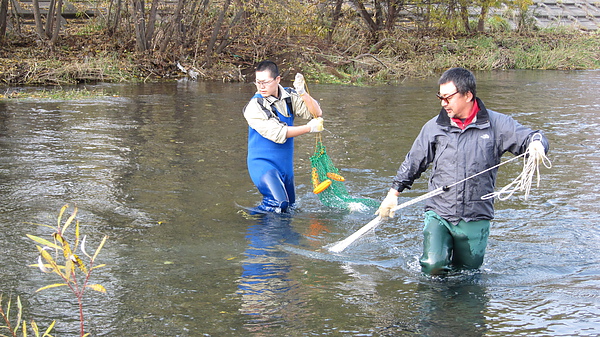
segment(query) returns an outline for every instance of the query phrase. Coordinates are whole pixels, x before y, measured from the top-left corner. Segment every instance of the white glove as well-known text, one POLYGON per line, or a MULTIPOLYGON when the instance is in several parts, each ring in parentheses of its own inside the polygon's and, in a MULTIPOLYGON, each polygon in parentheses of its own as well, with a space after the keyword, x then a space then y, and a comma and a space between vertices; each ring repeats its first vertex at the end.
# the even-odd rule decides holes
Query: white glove
POLYGON ((324 130, 323 122, 323 118, 321 117, 316 117, 318 118, 314 118, 307 123, 307 124, 310 128, 310 133, 314 133, 321 132, 324 130))
POLYGON ((302 96, 303 95, 306 93, 305 86, 305 81, 304 77, 301 73, 297 73, 295 77, 295 79, 293 83, 294 88, 298 94, 302 96))
POLYGON ((375 214, 375 215, 379 215, 380 217, 384 219, 388 217, 393 218, 395 213, 396 212, 391 209, 398 205, 398 196, 395 195, 395 193, 390 191, 382 202, 375 214))
POLYGON ((545 156, 545 149, 541 141, 537 140, 533 140, 529 145, 527 151, 530 157, 532 157, 535 161, 536 162, 540 162, 545 156))

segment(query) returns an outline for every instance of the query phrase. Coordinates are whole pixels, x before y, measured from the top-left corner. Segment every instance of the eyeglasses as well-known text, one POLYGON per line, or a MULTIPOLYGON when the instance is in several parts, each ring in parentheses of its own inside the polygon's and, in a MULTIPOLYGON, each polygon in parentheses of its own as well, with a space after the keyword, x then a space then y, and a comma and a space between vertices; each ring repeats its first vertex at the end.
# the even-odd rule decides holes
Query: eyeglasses
POLYGON ((444 101, 447 104, 449 104, 449 100, 455 95, 459 93, 457 90, 456 92, 455 92, 444 97, 441 96, 439 92, 436 95, 439 100, 440 98, 440 101, 444 101))
POLYGON ((274 79, 273 79, 269 81, 257 81, 253 82, 259 87, 265 87, 270 84, 274 81, 276 80, 274 79))

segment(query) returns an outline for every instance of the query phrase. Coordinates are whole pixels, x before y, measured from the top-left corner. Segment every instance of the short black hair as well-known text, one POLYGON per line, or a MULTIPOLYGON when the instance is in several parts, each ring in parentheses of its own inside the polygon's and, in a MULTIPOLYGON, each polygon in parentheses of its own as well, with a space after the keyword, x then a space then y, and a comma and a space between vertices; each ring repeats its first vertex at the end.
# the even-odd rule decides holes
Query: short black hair
POLYGON ((443 73, 438 81, 438 85, 445 84, 451 82, 456 86, 457 90, 460 94, 465 94, 470 91, 476 98, 476 82, 474 74, 470 71, 466 69, 460 67, 456 67, 447 70, 443 73))
POLYGON ((279 70, 277 64, 272 61, 268 60, 264 60, 257 64, 256 69, 255 71, 258 72, 262 71, 266 71, 268 70, 273 78, 275 78, 279 76, 279 70))

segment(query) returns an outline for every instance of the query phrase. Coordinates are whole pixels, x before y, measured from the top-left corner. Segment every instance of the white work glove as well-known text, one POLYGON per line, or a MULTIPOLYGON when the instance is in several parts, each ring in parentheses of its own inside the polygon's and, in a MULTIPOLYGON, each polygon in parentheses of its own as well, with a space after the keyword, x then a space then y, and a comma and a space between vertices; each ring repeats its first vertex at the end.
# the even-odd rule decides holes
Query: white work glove
POLYGON ((301 73, 297 73, 295 77, 295 79, 293 83, 294 88, 297 93, 302 96, 303 95, 306 93, 305 86, 305 81, 304 77, 301 73))
POLYGON ((544 146, 541 141, 537 140, 535 140, 531 142, 530 143, 527 150, 529 156, 533 158, 537 164, 538 163, 545 157, 545 150, 544 146))
POLYGON ((380 217, 384 219, 390 217, 388 218, 393 218, 395 213, 396 212, 391 209, 398 205, 398 196, 396 196, 394 192, 390 191, 382 202, 375 214, 375 215, 379 215, 380 217))
POLYGON ((324 130, 323 122, 323 118, 321 117, 316 117, 318 118, 314 118, 307 123, 307 124, 310 128, 310 133, 314 133, 321 132, 324 130))

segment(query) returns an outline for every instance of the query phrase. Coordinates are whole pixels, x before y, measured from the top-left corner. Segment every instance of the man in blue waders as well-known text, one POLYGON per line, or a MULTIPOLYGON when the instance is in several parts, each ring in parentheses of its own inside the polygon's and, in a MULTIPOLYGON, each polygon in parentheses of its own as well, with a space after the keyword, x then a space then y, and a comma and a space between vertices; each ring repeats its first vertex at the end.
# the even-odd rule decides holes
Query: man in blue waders
POLYGON ((540 131, 534 131, 521 125, 509 116, 487 109, 476 95, 476 84, 474 75, 464 68, 453 68, 446 71, 439 79, 439 91, 437 95, 442 107, 440 113, 424 125, 399 169, 390 189, 377 212, 382 218, 393 217, 392 209, 397 205, 399 193, 412 185, 431 164, 432 168, 429 184, 430 192, 442 187, 445 192, 427 199, 425 206, 423 253, 420 259, 421 269, 426 274, 445 274, 452 270, 477 269, 482 265, 489 235, 490 220, 494 217, 493 198, 482 200, 483 196, 493 193, 498 169, 482 172, 499 164, 502 156, 507 151, 519 156, 528 150, 543 154, 548 151, 548 141, 540 131))
POLYGON ((253 182, 263 196, 262 202, 255 210, 262 212, 286 212, 295 202, 294 169, 293 160, 294 152, 293 137, 309 133, 321 132, 323 128, 322 112, 318 103, 306 92, 304 78, 301 74, 295 74, 294 89, 280 86, 281 79, 278 67, 274 62, 266 60, 259 63, 255 70, 257 91, 244 109, 244 116, 249 124, 247 165, 249 173, 253 182), (294 120, 296 116, 305 119, 311 119, 306 125, 294 126, 294 120))

